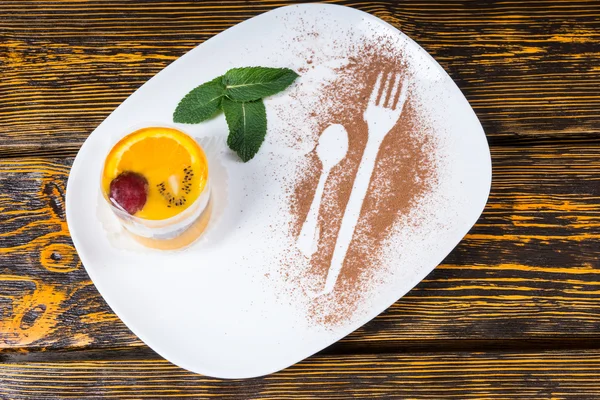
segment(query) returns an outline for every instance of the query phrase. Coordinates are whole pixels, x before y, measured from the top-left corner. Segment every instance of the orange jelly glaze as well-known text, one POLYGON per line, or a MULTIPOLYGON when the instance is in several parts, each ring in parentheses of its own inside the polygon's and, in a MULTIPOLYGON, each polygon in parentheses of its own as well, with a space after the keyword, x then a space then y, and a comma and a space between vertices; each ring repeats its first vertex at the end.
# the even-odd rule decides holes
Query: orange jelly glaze
POLYGON ((150 127, 135 131, 122 139, 112 148, 105 161, 102 178, 102 185, 106 198, 109 198, 109 190, 111 181, 124 171, 138 172, 148 180, 148 191, 146 205, 134 215, 140 218, 152 220, 163 220, 177 215, 194 203, 206 187, 208 176, 208 164, 204 152, 194 139, 182 132, 173 128, 157 127, 150 127))

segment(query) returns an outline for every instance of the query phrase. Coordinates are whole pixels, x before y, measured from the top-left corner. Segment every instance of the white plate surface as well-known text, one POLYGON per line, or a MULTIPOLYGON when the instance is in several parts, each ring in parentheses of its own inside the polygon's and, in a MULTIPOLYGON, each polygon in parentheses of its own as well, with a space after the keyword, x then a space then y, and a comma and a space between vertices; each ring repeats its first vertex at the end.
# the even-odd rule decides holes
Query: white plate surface
MULTIPOLYGON (((225 378, 244 378, 269 374, 293 364, 336 342, 386 309, 432 271, 458 243, 476 221, 485 206, 491 182, 491 159, 484 132, 469 104, 449 76, 420 46, 380 19, 354 9, 328 5, 298 5, 277 9, 239 24, 205 42, 164 69, 123 102, 86 140, 73 165, 67 186, 67 220, 74 243, 87 272, 108 304, 130 329, 159 354, 179 366, 201 374, 225 378), (226 124, 222 116, 203 124, 179 127, 198 139, 208 149, 215 200, 215 216, 205 237, 187 250, 176 252, 148 251, 129 243, 99 197, 99 180, 104 159, 114 141, 138 126, 171 125, 173 108, 188 91, 234 67, 257 65, 300 68, 306 61, 293 38, 308 20, 316 36, 300 44, 326 61, 330 41, 371 35, 375 31, 396 37, 398 48, 417 72, 411 83, 411 92, 420 98, 435 122, 443 165, 439 188, 431 194, 430 204, 439 205, 431 209, 420 231, 405 240, 400 248, 391 244, 386 260, 393 272, 347 323, 332 327, 317 326, 306 317, 306 307, 280 275, 282 254, 295 244, 288 231, 278 228, 289 223, 285 185, 290 169, 298 166, 315 144, 313 139, 292 148, 273 133, 284 124, 272 110, 292 100, 285 93, 266 100, 270 133, 256 158, 244 165, 225 147, 226 124)), ((297 84, 326 77, 325 65, 301 76, 297 84)), ((290 89, 302 94, 297 85, 290 89)))

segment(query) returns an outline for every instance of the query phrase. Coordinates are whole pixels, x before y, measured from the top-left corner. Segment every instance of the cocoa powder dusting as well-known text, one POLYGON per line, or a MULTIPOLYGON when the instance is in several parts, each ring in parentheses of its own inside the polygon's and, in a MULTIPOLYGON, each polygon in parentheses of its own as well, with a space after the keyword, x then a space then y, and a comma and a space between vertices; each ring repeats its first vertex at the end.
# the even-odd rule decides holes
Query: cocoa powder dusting
MULTIPOLYGON (((315 324, 333 327, 347 322, 366 299, 367 288, 375 288, 386 275, 379 257, 383 242, 388 237, 393 226, 400 218, 410 216, 437 181, 436 163, 434 157, 436 141, 419 114, 419 105, 410 91, 411 73, 405 61, 394 45, 383 40, 376 45, 360 41, 347 56, 347 62, 335 69, 335 78, 321 88, 316 108, 308 113, 319 135, 331 124, 342 124, 348 132, 349 146, 346 158, 333 168, 326 183, 319 213, 320 236, 317 250, 310 260, 310 267, 298 279, 297 284, 309 300, 309 317, 315 324), (368 127, 363 116, 378 74, 392 72, 408 78, 408 96, 399 120, 387 135, 382 143, 357 225, 341 271, 333 291, 327 295, 315 296, 314 292, 324 287, 342 220, 368 138, 368 127)), ((293 217, 290 234, 297 238, 307 215, 323 168, 314 149, 305 158, 303 167, 292 190, 290 211, 293 217)), ((312 53, 306 64, 312 68, 320 62, 312 53)), ((412 224, 418 224, 418 219, 412 218, 412 224)))

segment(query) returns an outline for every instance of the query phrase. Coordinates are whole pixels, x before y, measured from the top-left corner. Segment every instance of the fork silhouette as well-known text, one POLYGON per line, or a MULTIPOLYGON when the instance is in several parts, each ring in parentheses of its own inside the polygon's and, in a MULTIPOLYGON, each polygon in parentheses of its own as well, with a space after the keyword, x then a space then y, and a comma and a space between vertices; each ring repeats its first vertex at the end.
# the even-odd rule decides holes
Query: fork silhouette
POLYGON ((370 97, 368 105, 363 115, 368 127, 368 140, 354 182, 349 201, 345 210, 324 288, 321 294, 326 294, 332 291, 340 273, 360 215, 364 199, 367 193, 379 150, 384 139, 399 119, 407 96, 407 78, 400 82, 400 77, 397 73, 392 84, 393 73, 388 73, 383 87, 380 91, 384 73, 380 72, 370 97), (400 88, 400 92, 397 102, 395 100, 400 88))

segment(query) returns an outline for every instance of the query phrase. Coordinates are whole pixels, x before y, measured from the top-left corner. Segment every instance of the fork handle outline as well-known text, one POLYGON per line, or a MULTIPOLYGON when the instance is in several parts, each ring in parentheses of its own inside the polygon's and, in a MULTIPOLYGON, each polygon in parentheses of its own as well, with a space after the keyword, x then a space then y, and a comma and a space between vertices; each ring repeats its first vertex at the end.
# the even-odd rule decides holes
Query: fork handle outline
POLYGON ((387 133, 383 134, 371 134, 372 131, 370 126, 368 139, 354 182, 349 200, 346 206, 336 241, 335 247, 328 272, 326 282, 322 294, 326 294, 332 291, 336 283, 343 266, 347 251, 353 238, 355 229, 358 223, 363 206, 364 200, 368 191, 380 147, 387 133))

